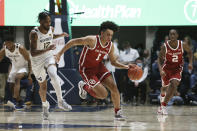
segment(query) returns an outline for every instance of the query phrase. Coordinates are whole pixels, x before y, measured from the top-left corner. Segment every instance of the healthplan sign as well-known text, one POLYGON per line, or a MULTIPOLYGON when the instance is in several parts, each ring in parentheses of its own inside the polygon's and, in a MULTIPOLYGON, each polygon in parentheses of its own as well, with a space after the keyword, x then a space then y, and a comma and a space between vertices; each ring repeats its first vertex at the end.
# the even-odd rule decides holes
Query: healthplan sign
MULTIPOLYGON (((99 26, 102 21, 108 20, 116 22, 119 26, 171 26, 175 25, 179 26, 186 25, 197 25, 197 0, 67 0, 69 7, 70 21, 72 21, 72 26, 99 26)), ((4 0, 0 0, 0 6, 3 1, 4 3, 4 15, 0 16, 2 22, 4 19, 4 25, 23 26, 33 26, 38 25, 37 18, 38 13, 45 9, 49 10, 49 0, 4 0)))

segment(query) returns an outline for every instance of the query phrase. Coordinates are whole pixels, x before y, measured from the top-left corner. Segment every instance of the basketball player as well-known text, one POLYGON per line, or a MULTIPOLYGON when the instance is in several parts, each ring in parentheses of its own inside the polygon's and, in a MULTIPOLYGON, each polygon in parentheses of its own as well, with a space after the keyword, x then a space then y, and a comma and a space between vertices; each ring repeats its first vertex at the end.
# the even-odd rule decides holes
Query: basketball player
POLYGON ((111 94, 112 101, 114 106, 115 115, 115 119, 119 120, 123 120, 125 119, 122 115, 120 107, 120 97, 119 92, 111 74, 106 68, 102 62, 103 58, 107 53, 108 55, 112 65, 118 68, 125 69, 129 69, 127 68, 131 67, 135 65, 126 65, 122 64, 117 61, 117 56, 114 55, 114 46, 112 42, 111 41, 113 34, 118 30, 118 26, 114 23, 110 21, 106 21, 101 24, 99 32, 99 35, 94 36, 92 35, 84 37, 73 39, 69 41, 59 53, 57 53, 56 58, 56 62, 58 62, 60 58, 61 55, 70 48, 77 45, 83 45, 84 47, 79 60, 79 70, 82 77, 84 81, 80 81, 78 85, 79 87, 79 94, 82 99, 86 99, 87 92, 94 97, 98 99, 105 99, 108 95, 108 93, 105 87, 106 87, 110 90, 111 94))
POLYGON ((31 73, 31 62, 29 57, 29 53, 27 51, 23 46, 18 43, 14 43, 11 37, 4 42, 4 47, 1 49, 0 54, 0 62, 4 57, 4 56, 8 57, 11 60, 12 66, 11 70, 9 74, 8 81, 10 88, 10 89, 14 89, 13 96, 13 100, 9 100, 7 104, 15 109, 17 108, 21 108, 22 104, 21 106, 19 94, 20 90, 20 82, 24 77, 28 77, 30 84, 32 84, 31 73), (16 106, 17 104, 17 102, 19 102, 18 106, 16 106))
POLYGON ((47 100, 46 101, 47 84, 46 75, 47 77, 46 70, 51 80, 51 82, 56 92, 58 103, 58 107, 64 110, 70 110, 73 108, 63 100, 62 95, 60 80, 58 79, 56 63, 53 54, 53 50, 55 49, 55 45, 52 44, 52 40, 56 38, 61 37, 67 36, 68 38, 68 33, 63 33, 60 35, 54 35, 53 33, 54 29, 50 26, 51 24, 51 19, 48 13, 46 12, 41 12, 40 14, 39 12, 38 20, 40 24, 40 26, 33 29, 30 34, 30 44, 31 48, 30 52, 31 52, 32 69, 35 76, 39 84, 40 88, 39 93, 42 101, 43 113, 43 117, 44 119, 48 119, 49 114, 49 110, 48 112, 50 106, 47 100))
POLYGON ((182 40, 177 40, 178 36, 178 34, 176 30, 175 29, 171 29, 169 32, 169 36, 170 40, 166 41, 161 47, 161 48, 158 59, 158 64, 162 81, 162 85, 160 97, 161 106, 158 109, 158 114, 162 114, 167 115, 168 113, 166 109, 166 106, 167 104, 174 95, 181 80, 181 78, 183 67, 183 54, 185 50, 188 53, 189 57, 189 63, 188 67, 191 71, 193 67, 192 64, 192 52, 190 48, 187 43, 180 41, 182 40))

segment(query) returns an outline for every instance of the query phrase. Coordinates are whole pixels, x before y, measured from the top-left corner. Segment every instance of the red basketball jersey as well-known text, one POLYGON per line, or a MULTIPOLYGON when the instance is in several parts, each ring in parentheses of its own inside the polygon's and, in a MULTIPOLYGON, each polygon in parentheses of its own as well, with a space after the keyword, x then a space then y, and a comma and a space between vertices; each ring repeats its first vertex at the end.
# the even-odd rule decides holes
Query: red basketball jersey
POLYGON ((163 68, 168 69, 172 69, 177 70, 175 69, 179 68, 183 66, 183 48, 182 41, 178 40, 177 48, 175 49, 174 49, 169 45, 168 41, 164 43, 164 44, 166 51, 164 64, 163 68))
POLYGON ((84 46, 84 47, 80 56, 79 62, 79 66, 83 66, 87 68, 90 68, 95 67, 101 62, 102 62, 104 56, 110 52, 112 44, 112 42, 108 42, 106 46, 104 46, 101 44, 100 37, 98 36, 96 36, 96 42, 94 48, 91 48, 87 46, 84 46))

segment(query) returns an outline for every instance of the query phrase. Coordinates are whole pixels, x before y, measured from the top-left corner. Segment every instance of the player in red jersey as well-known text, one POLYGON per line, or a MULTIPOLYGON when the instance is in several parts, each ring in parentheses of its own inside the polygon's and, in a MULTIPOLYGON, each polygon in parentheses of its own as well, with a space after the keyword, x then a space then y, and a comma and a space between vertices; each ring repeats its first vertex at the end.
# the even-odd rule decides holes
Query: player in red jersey
POLYGON ((158 114, 162 114, 166 115, 168 114, 166 108, 166 106, 169 101, 174 95, 180 82, 183 68, 183 54, 185 50, 188 53, 189 57, 189 63, 188 67, 191 71, 193 67, 192 64, 192 52, 190 48, 187 43, 180 41, 182 40, 177 40, 178 36, 178 34, 176 30, 175 29, 171 29, 169 33, 169 36, 170 40, 165 42, 161 47, 161 48, 158 59, 158 64, 162 81, 162 85, 160 97, 160 101, 161 105, 158 109, 158 114))
POLYGON ((99 32, 99 35, 95 36, 89 36, 73 39, 69 41, 59 53, 55 56, 57 62, 59 61, 60 57, 65 51, 74 46, 79 45, 83 45, 84 47, 80 57, 79 64, 79 70, 82 77, 84 81, 80 81, 78 85, 79 87, 79 94, 82 99, 86 99, 87 92, 94 97, 100 99, 105 99, 108 95, 108 93, 105 87, 106 87, 110 90, 111 94, 112 101, 114 106, 115 114, 115 119, 118 120, 123 120, 125 119, 122 115, 120 108, 120 95, 116 85, 113 79, 111 74, 104 65, 102 61, 104 56, 108 55, 112 65, 118 68, 125 69, 132 68, 133 64, 127 65, 122 64, 117 61, 117 56, 115 56, 114 51, 114 46, 112 42, 111 41, 113 34, 118 30, 118 26, 114 23, 110 21, 106 21, 101 24, 99 32))

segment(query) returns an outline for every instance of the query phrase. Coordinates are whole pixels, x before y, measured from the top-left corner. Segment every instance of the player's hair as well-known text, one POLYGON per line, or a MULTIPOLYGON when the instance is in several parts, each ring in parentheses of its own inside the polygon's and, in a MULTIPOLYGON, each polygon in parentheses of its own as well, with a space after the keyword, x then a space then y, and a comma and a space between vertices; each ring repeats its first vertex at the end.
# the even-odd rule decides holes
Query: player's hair
POLYGON ((112 30, 113 32, 117 32, 119 28, 118 25, 111 21, 106 21, 102 23, 101 23, 99 31, 99 35, 102 31, 104 31, 108 29, 112 30))
POLYGON ((38 16, 38 22, 40 22, 42 20, 46 19, 48 15, 49 17, 50 15, 48 12, 44 11, 42 12, 40 12, 38 16))
POLYGON ((170 29, 169 32, 169 34, 171 30, 175 30, 177 33, 178 35, 179 33, 177 29, 170 29))

